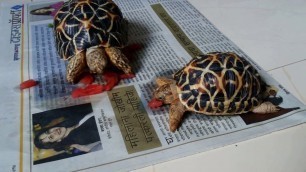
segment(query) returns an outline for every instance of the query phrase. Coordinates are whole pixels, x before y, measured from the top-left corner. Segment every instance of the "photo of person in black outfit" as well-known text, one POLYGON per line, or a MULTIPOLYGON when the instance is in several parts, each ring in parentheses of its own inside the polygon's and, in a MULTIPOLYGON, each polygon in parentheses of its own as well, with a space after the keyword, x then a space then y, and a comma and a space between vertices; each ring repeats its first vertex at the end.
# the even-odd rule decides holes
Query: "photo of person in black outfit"
POLYGON ((101 143, 99 134, 94 115, 91 110, 84 111, 84 106, 88 109, 92 109, 90 104, 85 104, 87 105, 81 105, 60 109, 53 110, 45 112, 38 114, 34 114, 33 117, 35 119, 33 123, 35 136, 34 137, 34 142, 35 148, 41 150, 46 150, 51 149, 55 152, 51 157, 43 158, 33 163, 36 163, 49 162, 49 161, 61 159, 84 154, 96 151, 101 149, 101 143), (38 123, 39 120, 38 117, 45 117, 44 119, 49 118, 48 122, 41 121, 38 123), (75 114, 73 115, 66 115, 70 110, 70 114, 75 114), (58 112, 62 113, 64 115, 60 115, 58 112), (47 124, 43 126, 43 124, 47 124))
POLYGON ((86 120, 81 124, 80 123, 74 124, 67 124, 67 123, 56 126, 46 129, 43 130, 38 133, 35 138, 34 143, 38 148, 47 149, 54 149, 58 151, 66 149, 68 145, 68 147, 77 149, 84 152, 89 152, 90 150, 90 146, 86 146, 86 145, 100 141, 100 138, 96 130, 92 130, 92 126, 96 126, 95 120, 93 115, 90 116, 86 116, 82 119, 86 120))

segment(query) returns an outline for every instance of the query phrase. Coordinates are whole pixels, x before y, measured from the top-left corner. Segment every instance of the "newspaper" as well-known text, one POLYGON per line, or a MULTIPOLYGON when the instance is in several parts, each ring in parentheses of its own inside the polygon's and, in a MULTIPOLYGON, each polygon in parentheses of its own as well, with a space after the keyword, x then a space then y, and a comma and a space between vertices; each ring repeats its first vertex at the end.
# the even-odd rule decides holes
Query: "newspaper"
MULTIPOLYGON (((134 53, 132 65, 136 72, 136 78, 122 80, 113 90, 96 95, 75 99, 71 98, 71 91, 77 87, 67 83, 65 79, 66 62, 60 59, 56 52, 52 26, 54 11, 44 15, 34 15, 33 10, 45 7, 56 9, 64 2, 58 1, 19 3, 0 2, 1 31, 1 58, 0 69, 1 73, 0 122, 2 138, 0 142, 0 171, 103 171, 127 171, 212 149, 259 136, 306 122, 305 106, 281 85, 272 78, 259 66, 223 34, 186 0, 114 0, 122 10, 124 16, 129 22, 129 44, 137 43, 142 45, 142 49, 134 53), (168 124, 168 106, 164 106, 158 109, 150 109, 147 105, 152 96, 155 85, 155 78, 159 76, 169 76, 197 55, 215 51, 225 52, 229 51, 234 52, 246 58, 259 72, 267 83, 278 87, 279 91, 276 95, 283 101, 278 105, 282 108, 278 113, 262 115, 248 114, 233 116, 209 116, 193 113, 186 114, 180 128, 175 132, 170 132, 168 124), (64 139, 52 145, 40 145, 38 140, 53 140, 49 133, 56 132, 60 134, 69 129, 70 140, 64 139), (39 80, 39 85, 22 91, 17 88, 20 83, 29 79, 39 80)), ((103 83, 98 77, 96 82, 103 83)))

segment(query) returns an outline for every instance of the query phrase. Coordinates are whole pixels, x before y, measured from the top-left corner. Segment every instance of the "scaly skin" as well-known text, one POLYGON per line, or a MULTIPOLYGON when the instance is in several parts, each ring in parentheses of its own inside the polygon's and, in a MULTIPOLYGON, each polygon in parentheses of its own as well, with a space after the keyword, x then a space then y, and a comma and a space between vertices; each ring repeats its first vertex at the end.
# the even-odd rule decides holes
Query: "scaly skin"
POLYGON ((169 127, 171 132, 173 132, 177 129, 181 122, 184 114, 186 110, 185 106, 180 102, 179 98, 178 98, 173 101, 172 102, 170 106, 169 115, 169 127))
POLYGON ((87 67, 85 57, 85 53, 84 51, 80 53, 76 55, 76 56, 69 59, 66 71, 66 78, 69 83, 76 83, 81 75, 83 74, 87 67))
POLYGON ((70 58, 67 68, 67 73, 66 77, 68 82, 71 83, 75 83, 79 80, 81 75, 89 69, 89 72, 92 73, 99 74, 103 74, 107 64, 107 58, 109 58, 113 65, 124 72, 126 74, 127 74, 126 78, 133 77, 134 75, 131 66, 129 65, 129 61, 125 55, 124 55, 120 49, 112 47, 107 48, 97 47, 92 47, 87 50, 86 53, 83 51, 75 56, 75 57, 70 58))
POLYGON ((107 64, 107 56, 106 56, 104 48, 94 47, 90 47, 92 48, 87 49, 86 54, 86 61, 90 71, 90 73, 102 74, 107 64))
POLYGON ((128 74, 133 74, 131 66, 129 65, 129 61, 127 57, 124 55, 120 49, 113 47, 108 47, 104 49, 106 50, 105 51, 113 65, 117 67, 117 68, 121 70, 125 73, 128 74))

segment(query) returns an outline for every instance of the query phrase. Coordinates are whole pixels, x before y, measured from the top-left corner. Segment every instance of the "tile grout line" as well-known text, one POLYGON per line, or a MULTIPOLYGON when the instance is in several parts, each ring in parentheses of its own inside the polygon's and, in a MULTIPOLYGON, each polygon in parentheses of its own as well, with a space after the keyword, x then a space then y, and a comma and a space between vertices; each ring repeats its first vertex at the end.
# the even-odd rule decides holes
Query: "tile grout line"
POLYGON ((303 103, 306 104, 306 101, 302 95, 299 90, 292 81, 292 80, 289 74, 286 70, 287 69, 283 68, 282 69, 288 79, 290 83, 293 87, 296 92, 303 103))
POLYGON ((299 63, 300 62, 306 61, 306 59, 303 59, 298 61, 290 63, 289 63, 285 65, 273 68, 274 69, 266 70, 268 72, 274 71, 272 70, 280 69, 284 67, 288 66, 299 63))

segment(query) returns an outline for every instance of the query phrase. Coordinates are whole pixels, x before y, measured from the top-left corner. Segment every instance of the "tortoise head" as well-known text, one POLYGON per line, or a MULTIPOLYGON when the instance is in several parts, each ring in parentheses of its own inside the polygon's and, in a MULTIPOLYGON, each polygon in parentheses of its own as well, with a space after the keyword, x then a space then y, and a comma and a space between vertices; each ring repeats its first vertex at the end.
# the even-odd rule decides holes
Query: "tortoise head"
POLYGON ((154 91, 152 100, 149 103, 149 107, 152 108, 156 108, 161 106, 165 104, 169 104, 174 100, 176 92, 176 87, 175 82, 174 80, 163 77, 160 77, 156 79, 157 87, 154 91))

